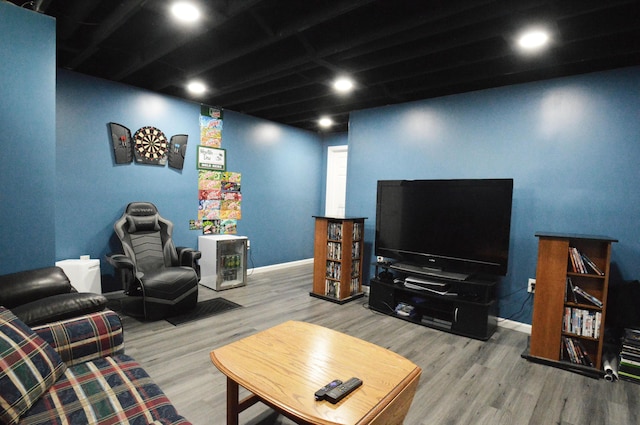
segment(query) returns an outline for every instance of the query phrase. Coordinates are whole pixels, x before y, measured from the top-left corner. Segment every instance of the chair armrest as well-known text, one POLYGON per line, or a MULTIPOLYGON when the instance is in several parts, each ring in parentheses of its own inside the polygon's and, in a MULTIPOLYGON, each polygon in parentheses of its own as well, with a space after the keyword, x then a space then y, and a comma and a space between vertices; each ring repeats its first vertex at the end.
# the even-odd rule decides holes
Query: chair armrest
POLYGON ((104 357, 124 353, 124 344, 122 324, 119 316, 110 309, 99 312, 61 321, 50 323, 45 325, 32 327, 33 330, 56 350, 64 362, 69 366, 104 357))
POLYGON ((116 271, 119 271, 121 283, 126 294, 136 294, 140 289, 136 279, 137 275, 135 264, 131 258, 123 254, 108 254, 106 257, 107 262, 113 266, 116 271))
POLYGON ((176 249, 178 254, 179 260, 181 265, 186 266, 190 266, 196 260, 201 258, 201 252, 192 248, 188 247, 177 247, 176 249))
POLYGON ((200 268, 196 260, 199 260, 201 257, 201 252, 197 250, 187 247, 176 247, 178 255, 179 264, 182 266, 192 267, 196 272, 199 280, 200 276, 200 268))
POLYGON ((123 254, 107 254, 106 259, 114 268, 119 269, 125 269, 134 270, 135 266, 133 262, 130 258, 123 254))

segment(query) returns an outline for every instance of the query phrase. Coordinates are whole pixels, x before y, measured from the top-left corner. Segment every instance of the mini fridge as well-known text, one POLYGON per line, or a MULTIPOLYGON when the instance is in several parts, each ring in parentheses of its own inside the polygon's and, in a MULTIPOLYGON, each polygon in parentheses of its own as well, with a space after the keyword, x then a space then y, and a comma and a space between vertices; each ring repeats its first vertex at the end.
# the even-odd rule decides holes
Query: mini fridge
POLYGON ((202 255, 199 261, 201 273, 200 284, 217 291, 234 288, 246 285, 247 267, 247 254, 248 238, 244 236, 228 235, 203 235, 198 237, 198 249, 202 255))

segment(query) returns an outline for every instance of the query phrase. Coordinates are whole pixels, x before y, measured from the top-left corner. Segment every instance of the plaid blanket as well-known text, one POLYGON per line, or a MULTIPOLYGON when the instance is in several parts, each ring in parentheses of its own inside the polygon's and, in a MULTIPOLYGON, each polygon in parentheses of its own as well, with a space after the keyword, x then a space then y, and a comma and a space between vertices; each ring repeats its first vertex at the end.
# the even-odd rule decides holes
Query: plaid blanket
POLYGON ((104 357, 124 352, 124 345, 122 324, 118 315, 109 309, 99 312, 61 321, 55 322, 45 325, 32 327, 33 331, 53 347, 65 363, 69 366, 104 357))
POLYGON ((130 424, 134 425, 161 424, 172 424, 189 425, 189 422, 179 415, 168 399, 138 363, 128 356, 121 354, 87 362, 70 367, 64 375, 32 407, 21 419, 20 424, 100 424, 130 424))
POLYGON ((19 424, 77 425, 95 424, 99 425, 128 424, 134 425, 161 424, 189 425, 190 423, 180 416, 163 392, 151 379, 144 369, 130 357, 124 354, 123 330, 119 316, 111 310, 99 312, 31 328, 34 332, 54 349, 67 366, 66 372, 33 403, 24 414, 20 416, 19 424))

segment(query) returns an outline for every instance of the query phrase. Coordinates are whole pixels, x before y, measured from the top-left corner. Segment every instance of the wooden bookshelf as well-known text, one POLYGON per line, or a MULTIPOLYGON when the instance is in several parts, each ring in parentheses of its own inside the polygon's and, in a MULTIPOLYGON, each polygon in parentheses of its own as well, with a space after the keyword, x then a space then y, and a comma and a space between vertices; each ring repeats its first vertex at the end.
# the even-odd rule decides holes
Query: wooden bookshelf
POLYGON ((592 369, 595 375, 599 375, 602 364, 602 353, 611 256, 611 246, 615 239, 605 236, 547 233, 536 233, 539 241, 533 316, 529 352, 529 360, 543 359, 544 363, 572 370, 581 371, 592 369), (570 256, 570 247, 575 248, 595 264, 597 271, 588 265, 583 271, 575 269, 570 256), (594 366, 572 360, 571 355, 576 353, 569 353, 566 346, 567 338, 580 347, 578 353, 584 348, 594 366), (602 302, 601 307, 578 295, 575 299, 568 281, 602 302))
POLYGON ((362 285, 362 274, 363 266, 362 262, 364 245, 364 217, 343 218, 315 216, 314 263, 313 289, 309 295, 341 304, 363 296, 362 285))

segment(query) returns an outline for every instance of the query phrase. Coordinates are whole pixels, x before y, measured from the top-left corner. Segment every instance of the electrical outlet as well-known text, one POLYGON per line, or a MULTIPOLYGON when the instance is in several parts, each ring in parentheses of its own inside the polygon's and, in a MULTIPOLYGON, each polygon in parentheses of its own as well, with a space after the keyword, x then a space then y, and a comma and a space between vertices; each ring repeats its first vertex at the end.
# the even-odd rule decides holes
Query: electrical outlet
POLYGON ((529 277, 528 282, 527 292, 531 293, 535 293, 536 278, 530 278, 529 277))

